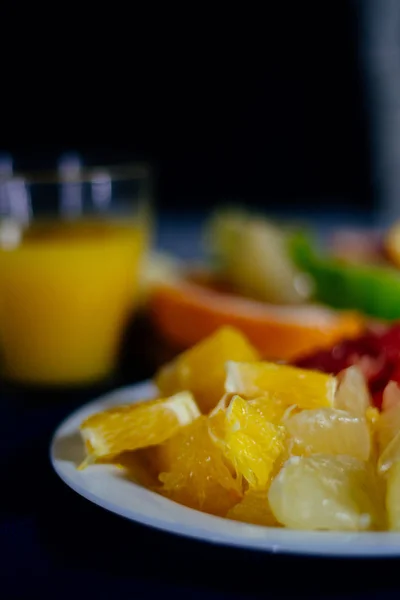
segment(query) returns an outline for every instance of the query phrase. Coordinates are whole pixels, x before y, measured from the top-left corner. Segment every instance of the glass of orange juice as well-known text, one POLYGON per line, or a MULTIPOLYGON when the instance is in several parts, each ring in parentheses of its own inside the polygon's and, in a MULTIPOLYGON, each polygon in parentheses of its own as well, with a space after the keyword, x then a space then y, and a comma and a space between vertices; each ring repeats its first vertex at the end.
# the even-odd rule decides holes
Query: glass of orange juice
POLYGON ((0 362, 2 375, 5 379, 24 384, 66 386, 96 383, 108 378, 115 370, 122 335, 137 301, 141 260, 149 242, 151 180, 148 166, 137 164, 111 168, 75 169, 61 173, 13 175, 0 180, 0 362))

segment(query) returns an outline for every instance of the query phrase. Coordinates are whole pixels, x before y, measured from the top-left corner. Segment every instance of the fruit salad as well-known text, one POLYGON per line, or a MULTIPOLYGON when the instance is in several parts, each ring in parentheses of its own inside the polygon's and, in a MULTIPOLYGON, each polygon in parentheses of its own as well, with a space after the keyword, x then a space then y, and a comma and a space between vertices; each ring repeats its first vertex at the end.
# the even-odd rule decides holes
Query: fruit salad
MULTIPOLYGON (((340 360, 332 350, 330 354, 331 365, 326 356, 309 357, 310 365, 281 364, 262 360, 258 351, 240 331, 231 327, 222 327, 160 369, 154 379, 158 397, 92 415, 81 424, 81 432, 87 455, 81 468, 97 468, 95 463, 111 463, 123 469, 127 477, 172 501, 212 515, 261 526, 313 530, 361 531, 400 530, 400 391, 396 378, 392 381, 390 374, 380 379, 381 398, 378 402, 370 374, 362 362, 345 359, 346 347, 340 360)), ((367 334, 377 336, 388 360, 395 360, 389 331, 367 334)), ((361 340, 352 342, 361 353, 366 346, 361 340)))
POLYGON ((160 344, 164 343, 179 352, 192 346, 225 324, 240 329, 265 360, 275 361, 279 360, 294 361, 318 349, 329 349, 343 339, 357 338, 371 321, 390 322, 400 318, 400 225, 395 225, 386 232, 365 233, 338 231, 330 242, 318 243, 310 231, 302 227, 277 224, 262 216, 236 210, 221 210, 212 215, 206 225, 204 240, 204 261, 201 269, 181 266, 154 282, 148 294, 148 314, 153 327, 160 335, 160 344))

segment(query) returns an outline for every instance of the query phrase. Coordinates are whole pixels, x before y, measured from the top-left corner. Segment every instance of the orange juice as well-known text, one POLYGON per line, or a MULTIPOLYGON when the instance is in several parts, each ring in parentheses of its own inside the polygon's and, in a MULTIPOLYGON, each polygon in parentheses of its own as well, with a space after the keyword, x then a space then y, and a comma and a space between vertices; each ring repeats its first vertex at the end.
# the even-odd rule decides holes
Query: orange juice
POLYGON ((49 384, 76 384, 93 382, 108 376, 114 368, 124 327, 134 304, 140 260, 146 237, 143 226, 129 222, 92 221, 38 223, 25 231, 18 243, 1 244, 0 253, 0 338, 2 371, 7 378, 26 383, 49 384))

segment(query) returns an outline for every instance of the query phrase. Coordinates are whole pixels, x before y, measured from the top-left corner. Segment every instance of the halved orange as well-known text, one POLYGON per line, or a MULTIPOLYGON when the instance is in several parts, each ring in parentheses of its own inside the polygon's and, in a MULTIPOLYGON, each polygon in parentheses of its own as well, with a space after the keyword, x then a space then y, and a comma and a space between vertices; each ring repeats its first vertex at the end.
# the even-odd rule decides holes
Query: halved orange
POLYGON ((363 329, 363 319, 353 312, 337 312, 318 305, 286 306, 272 305, 214 289, 188 279, 182 279, 156 286, 149 299, 150 314, 153 323, 168 341, 182 349, 192 346, 223 325, 230 325, 242 331, 265 359, 272 360, 290 360, 318 348, 330 347, 342 338, 357 336, 363 329))

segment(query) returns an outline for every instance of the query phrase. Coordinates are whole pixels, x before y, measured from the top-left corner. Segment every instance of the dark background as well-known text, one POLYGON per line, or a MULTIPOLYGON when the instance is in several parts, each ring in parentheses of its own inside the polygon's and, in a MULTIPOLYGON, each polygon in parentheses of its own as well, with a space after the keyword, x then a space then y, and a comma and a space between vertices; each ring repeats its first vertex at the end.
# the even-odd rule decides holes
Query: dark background
MULTIPOLYGON (((374 206, 369 163, 368 111, 365 101, 363 75, 359 67, 357 14, 352 2, 339 1, 316 2, 289 2, 282 0, 265 4, 265 14, 255 14, 252 27, 242 31, 240 14, 234 22, 227 19, 225 30, 218 26, 214 32, 194 27, 195 17, 172 29, 161 39, 157 33, 121 81, 119 73, 104 85, 93 74, 82 89, 80 82, 70 92, 67 83, 44 100, 35 93, 32 99, 36 104, 30 118, 22 114, 22 122, 37 127, 23 129, 7 143, 3 134, 3 150, 13 152, 17 169, 55 166, 58 155, 67 150, 78 150, 87 164, 144 159, 155 164, 157 176, 157 198, 161 209, 206 209, 221 200, 244 200, 267 209, 325 208, 341 210, 368 211, 374 206), (157 42, 157 49, 152 55, 149 47, 157 42)), ((21 112, 14 107, 15 118, 21 118, 21 112)))
MULTIPOLYGON (((41 39, 23 7, 15 29, 3 18, 3 33, 13 35, 4 55, 0 95, 1 124, 0 150, 13 153, 16 169, 55 167, 61 153, 78 150, 87 164, 143 159, 156 165, 158 206, 162 209, 181 212, 205 210, 222 200, 243 200, 267 209, 328 211, 370 213, 378 201, 373 191, 370 162, 369 108, 365 101, 363 74, 359 67, 356 2, 342 0, 270 0, 254 15, 251 6, 242 4, 234 21, 231 7, 216 25, 214 10, 205 13, 206 27, 199 23, 199 9, 192 5, 179 9, 180 24, 173 19, 165 22, 155 7, 138 46, 133 45, 140 30, 145 29, 136 4, 129 7, 134 16, 115 15, 119 25, 97 28, 94 19, 84 33, 86 53, 72 55, 80 13, 57 4, 54 16, 46 12, 45 27, 56 39, 46 45, 43 57, 31 56, 41 39), (119 38, 123 19, 130 29, 125 50, 111 53, 116 45, 110 31, 119 38), (11 67, 15 76, 12 82, 5 77, 6 65, 22 48, 23 64, 11 67), (64 41, 59 39, 69 13, 75 24, 64 41), (21 32, 22 21, 36 37, 29 44, 21 32), (61 61, 61 46, 66 52, 61 61)), ((52 431, 71 411, 100 393, 92 391, 83 394, 35 395, 0 389, 0 437, 3 493, 0 502, 0 577, 2 598, 29 598, 38 590, 43 598, 80 598, 85 584, 91 597, 158 598, 169 594, 174 598, 274 598, 399 599, 397 560, 366 561, 330 560, 280 556, 226 549, 177 538, 130 523, 91 505, 68 489, 52 472, 48 455, 52 431)), ((106 4, 106 20, 112 17, 113 6, 106 4)))

